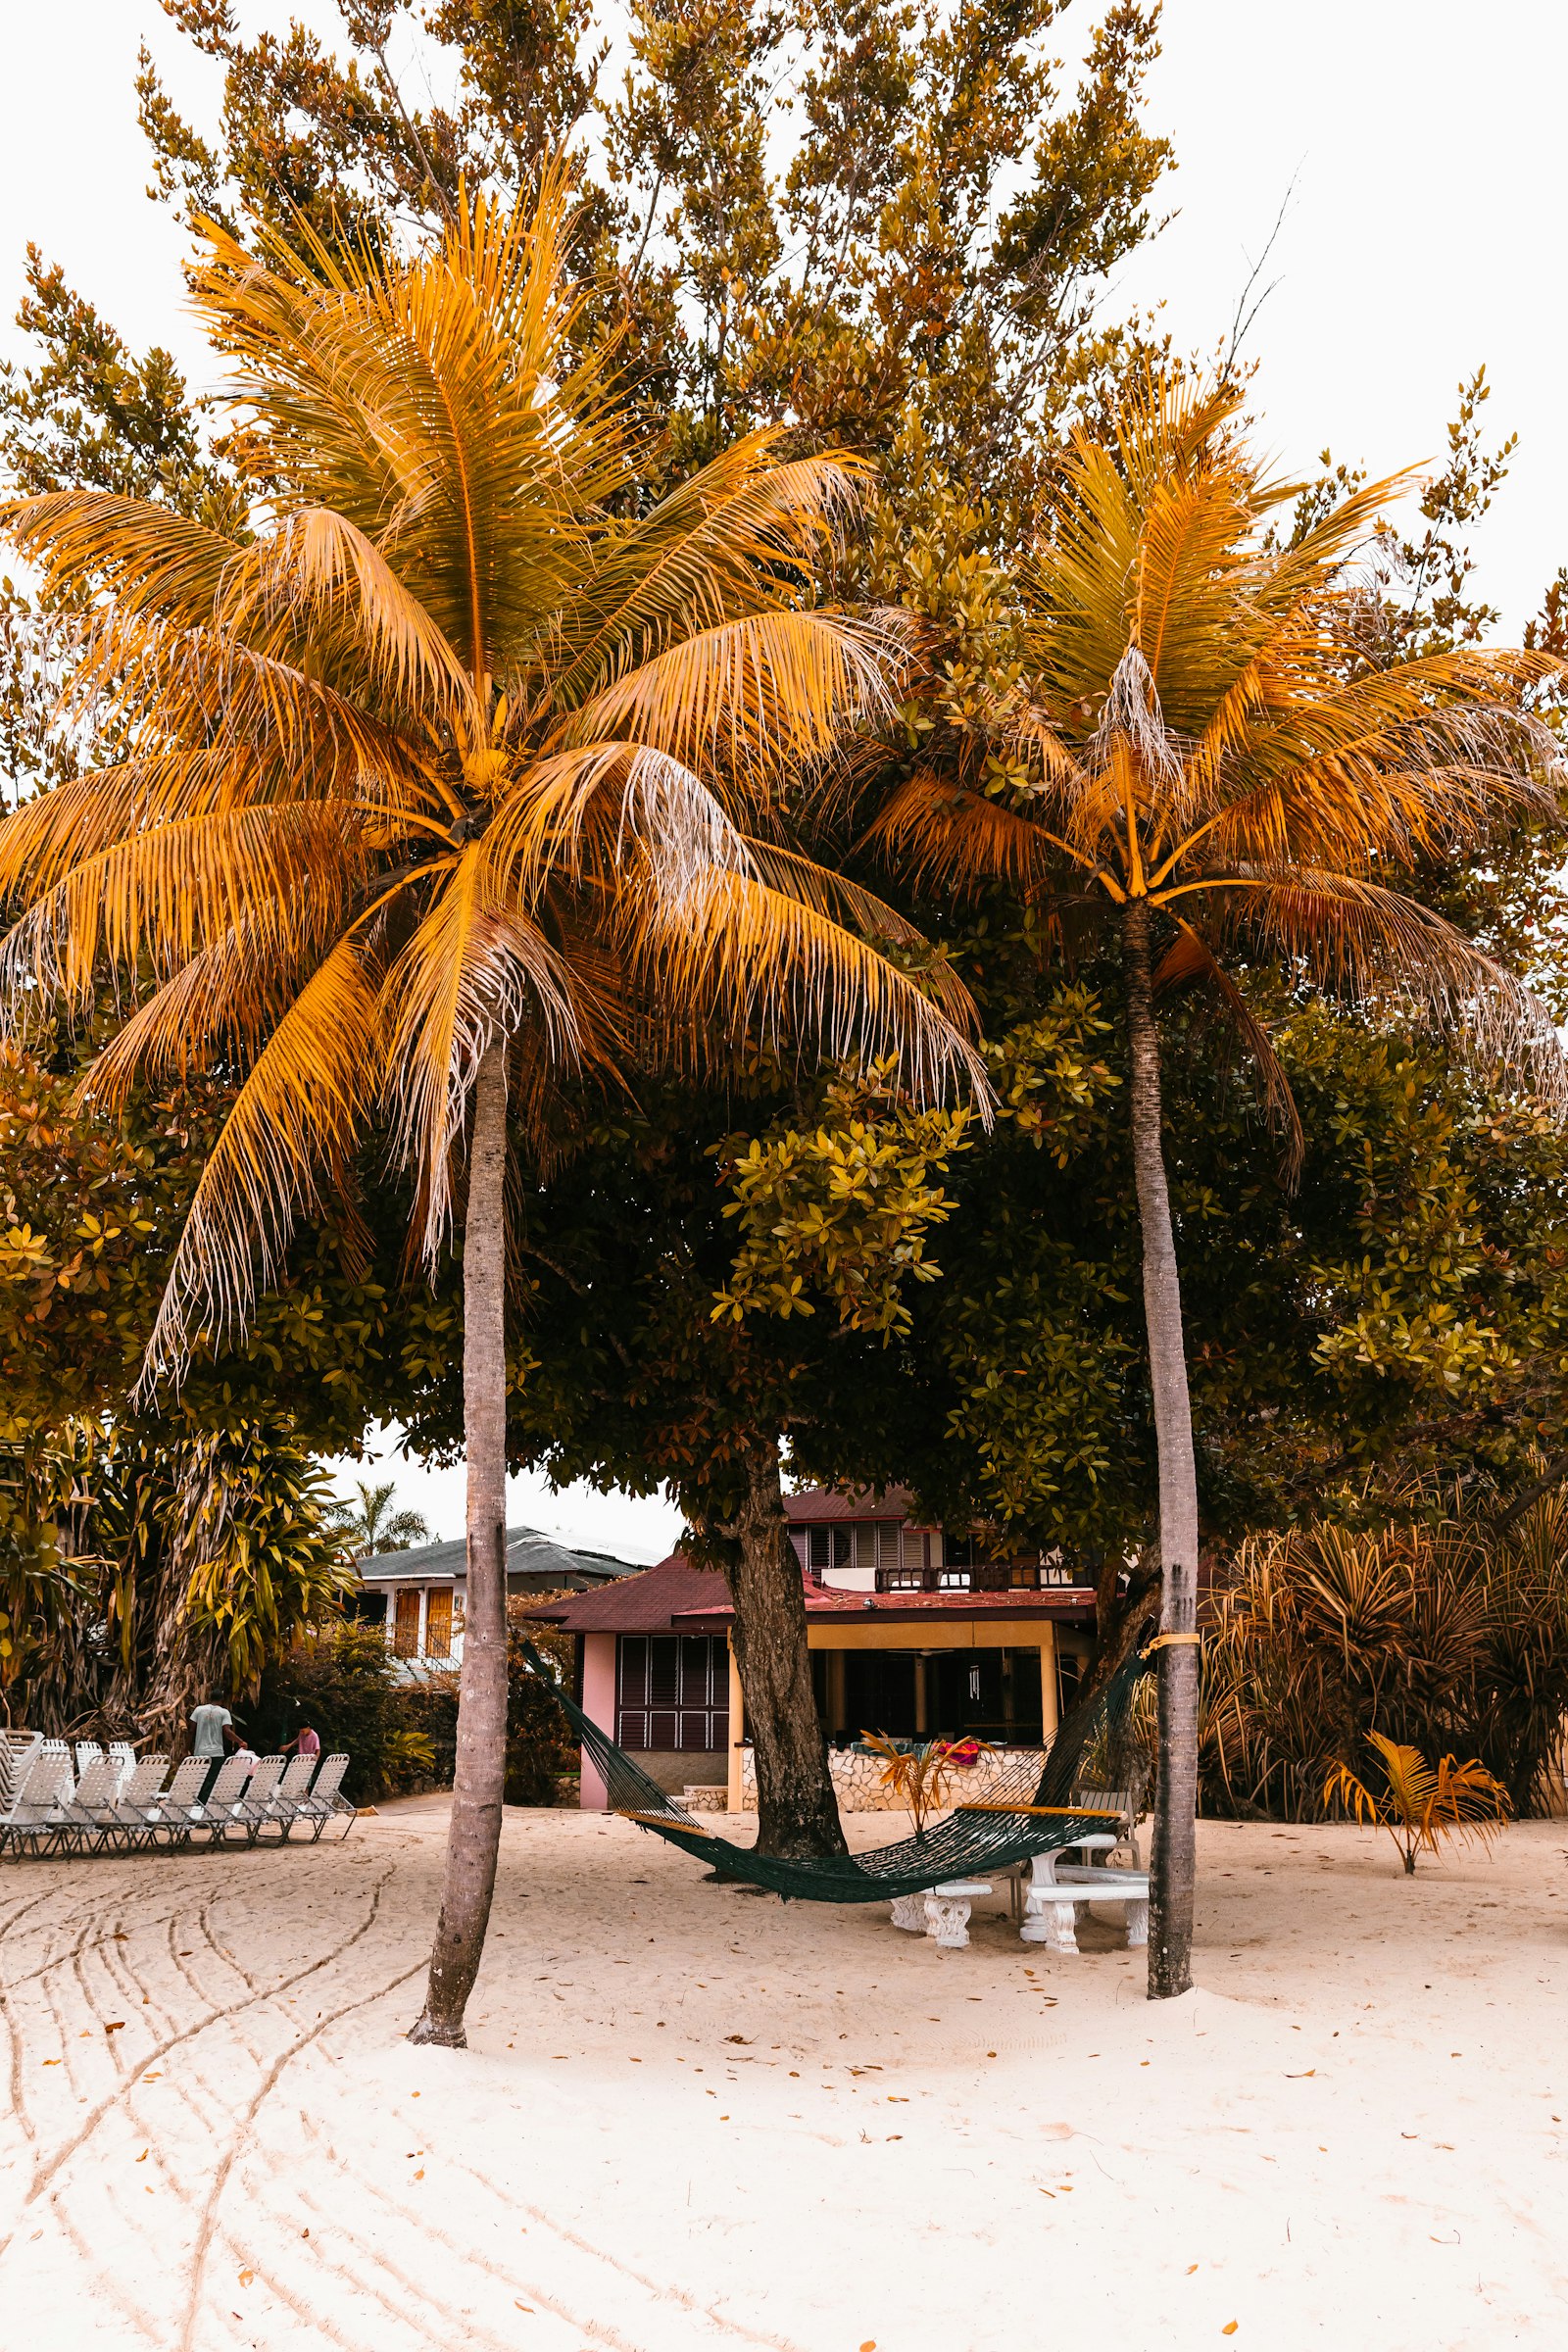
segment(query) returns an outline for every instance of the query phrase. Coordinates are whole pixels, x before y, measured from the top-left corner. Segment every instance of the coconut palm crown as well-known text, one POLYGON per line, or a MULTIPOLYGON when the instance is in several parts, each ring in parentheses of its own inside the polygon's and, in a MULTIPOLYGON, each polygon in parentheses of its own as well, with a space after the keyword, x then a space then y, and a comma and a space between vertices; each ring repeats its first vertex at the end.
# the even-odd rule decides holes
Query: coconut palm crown
POLYGON ((466 203, 441 245, 411 264, 370 251, 347 268, 313 243, 256 258, 215 229, 194 285, 211 341, 235 364, 236 445, 259 503, 254 536, 227 538, 165 508, 90 491, 16 503, 3 518, 21 551, 91 611, 76 693, 115 714, 133 756, 39 798, 0 829, 0 895, 26 908, 0 948, 0 991, 13 1008, 44 992, 85 1003, 107 962, 143 990, 88 1083, 111 1105, 133 1081, 217 1063, 244 1074, 173 1262, 148 1366, 176 1373, 192 1341, 240 1321, 292 1230, 381 1114, 418 1173, 422 1242, 434 1255, 450 1224, 454 1160, 485 1045, 505 1036, 527 1102, 552 1074, 615 1055, 659 1029, 808 1024, 829 1050, 894 1047, 917 1091, 969 1058, 932 995, 963 1014, 951 982, 923 995, 865 941, 913 937, 894 914, 760 838, 772 780, 814 761, 879 692, 886 627, 809 605, 808 582, 855 487, 853 466, 833 457, 777 463, 774 436, 752 434, 656 503, 639 494, 643 447, 608 391, 609 354, 574 351, 568 205, 557 184, 529 217, 466 203))

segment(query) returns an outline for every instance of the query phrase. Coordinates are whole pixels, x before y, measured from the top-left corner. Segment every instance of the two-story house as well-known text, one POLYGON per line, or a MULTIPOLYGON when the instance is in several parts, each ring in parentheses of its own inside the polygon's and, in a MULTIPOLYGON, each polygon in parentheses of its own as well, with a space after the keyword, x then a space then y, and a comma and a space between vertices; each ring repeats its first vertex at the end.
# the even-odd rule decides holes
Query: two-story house
MULTIPOLYGON (((970 1733, 998 1745, 1035 1746, 1054 1729, 1092 1640, 1094 1592, 1090 1573, 1059 1554, 981 1561, 972 1544, 912 1520, 906 1494, 843 1495, 812 1489, 784 1498, 790 1539, 800 1559, 817 1705, 829 1742, 844 1746, 868 1730, 912 1737, 970 1733)), ((540 1609, 539 1616, 576 1636, 578 1698, 588 1714, 667 1789, 706 1783, 725 1786, 731 1809, 740 1809, 746 1740, 742 1697, 728 1640, 732 1611, 723 1576, 698 1568, 677 1551, 657 1566, 540 1609)), ((585 1757, 581 1800, 586 1808, 605 1805, 604 1786, 585 1757)))

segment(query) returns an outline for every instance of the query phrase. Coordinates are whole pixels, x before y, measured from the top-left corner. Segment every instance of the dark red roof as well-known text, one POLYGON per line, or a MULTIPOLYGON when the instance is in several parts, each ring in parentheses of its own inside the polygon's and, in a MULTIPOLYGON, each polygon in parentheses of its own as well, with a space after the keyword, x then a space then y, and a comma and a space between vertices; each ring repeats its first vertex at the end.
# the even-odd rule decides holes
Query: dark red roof
MULTIPOLYGON (((806 1611, 808 1620, 876 1617, 885 1621, 917 1621, 935 1616, 976 1617, 1029 1615, 1048 1617, 1075 1617, 1093 1609, 1095 1595, 1092 1588, 1012 1589, 996 1592, 961 1591, 927 1593, 912 1592, 871 1592, 825 1588, 808 1577, 806 1588, 806 1611)), ((717 1629, 730 1623, 733 1613, 727 1594, 721 1602, 678 1613, 678 1625, 697 1630, 699 1623, 717 1629)))
POLYGON ((721 1573, 697 1568, 678 1549, 657 1565, 620 1578, 615 1583, 532 1611, 539 1619, 573 1632, 653 1633, 671 1631, 672 1616, 727 1609, 728 1590, 721 1573))
MULTIPOLYGON (((638 1571, 602 1588, 565 1598, 531 1612, 540 1619, 574 1633, 652 1634, 684 1630, 719 1633, 728 1628, 733 1612, 725 1580, 719 1572, 699 1569, 677 1550, 656 1566, 638 1571)), ((1005 1616, 1076 1617, 1093 1608, 1094 1594, 1090 1588, 1014 1589, 997 1592, 897 1592, 879 1593, 827 1589, 809 1575, 804 1576, 808 1619, 875 1617, 889 1622, 1005 1616)))
POLYGON ((852 1491, 848 1495, 815 1488, 782 1497, 786 1522, 792 1526, 855 1520, 878 1520, 902 1522, 909 1517, 910 1497, 907 1491, 896 1486, 876 1494, 870 1490, 852 1491))

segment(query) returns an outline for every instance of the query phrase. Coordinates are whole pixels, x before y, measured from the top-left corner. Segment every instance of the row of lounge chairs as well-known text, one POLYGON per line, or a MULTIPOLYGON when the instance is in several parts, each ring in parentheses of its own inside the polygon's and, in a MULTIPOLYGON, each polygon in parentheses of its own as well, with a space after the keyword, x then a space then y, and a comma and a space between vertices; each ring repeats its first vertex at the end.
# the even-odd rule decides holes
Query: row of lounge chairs
POLYGON ((297 1830, 307 1831, 314 1842, 334 1823, 346 1835, 355 1811, 340 1792, 348 1755, 224 1759, 207 1795, 199 1794, 212 1769, 211 1759, 185 1759, 170 1779, 167 1755, 136 1757, 128 1744, 69 1743, 36 1736, 0 1734, 0 1856, 134 1852, 146 1849, 285 1840, 297 1830))

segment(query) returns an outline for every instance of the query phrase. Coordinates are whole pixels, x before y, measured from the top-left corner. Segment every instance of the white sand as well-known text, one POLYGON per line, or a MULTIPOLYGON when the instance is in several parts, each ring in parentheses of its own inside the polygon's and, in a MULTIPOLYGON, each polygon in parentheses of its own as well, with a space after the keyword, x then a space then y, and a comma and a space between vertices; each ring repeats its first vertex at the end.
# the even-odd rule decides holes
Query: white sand
POLYGON ((885 1910, 788 1906, 701 1882, 692 1863, 625 1825, 567 1813, 509 1814, 500 1896, 466 2055, 407 2046, 439 1880, 444 1819, 434 1806, 361 1821, 346 1845, 226 1856, 7 1866, 0 1876, 0 1946, 11 2095, 0 2134, 0 2345, 18 2352, 216 2352, 217 2347, 685 2352, 725 2345, 817 2352, 984 2352, 1093 2339, 1121 2352, 1183 2352, 1190 2346, 1439 2352, 1561 2343, 1568 2328, 1568 1828, 1540 1823, 1403 1880, 1391 1844, 1360 1832, 1204 1827, 1198 1994, 1153 2007, 1113 1928, 1088 1925, 1077 1961, 1021 1946, 999 1902, 978 1906, 971 1948, 950 1956, 891 1929, 885 1910))

